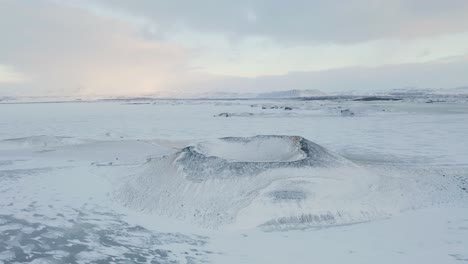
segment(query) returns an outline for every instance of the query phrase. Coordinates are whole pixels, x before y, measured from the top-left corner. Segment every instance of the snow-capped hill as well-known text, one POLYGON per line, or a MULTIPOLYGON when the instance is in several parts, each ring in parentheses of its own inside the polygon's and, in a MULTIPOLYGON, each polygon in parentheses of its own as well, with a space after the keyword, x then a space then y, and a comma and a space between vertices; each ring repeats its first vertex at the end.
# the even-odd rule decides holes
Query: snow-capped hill
POLYGON ((247 138, 235 137, 223 138, 186 147, 174 154, 147 163, 144 168, 120 188, 116 194, 117 199, 130 208, 185 220, 209 228, 218 228, 224 226, 237 229, 259 227, 269 229, 283 229, 313 226, 325 226, 354 223, 379 218, 386 215, 367 203, 367 198, 362 198, 371 191, 368 187, 376 183, 376 177, 364 169, 316 144, 299 136, 256 136, 247 138))
POLYGON ((453 95, 468 95, 468 86, 461 86, 463 87, 459 87, 447 89, 439 89, 434 91, 433 94, 453 95))
POLYGON ((259 93, 247 93, 225 92, 208 92, 195 95, 188 96, 185 98, 197 98, 218 99, 251 99, 260 98, 264 99, 285 98, 315 97, 322 96, 327 96, 324 92, 317 90, 302 90, 292 89, 294 90, 275 91, 271 92, 259 93))
POLYGON ((327 95, 323 92, 319 90, 302 90, 292 89, 294 90, 278 91, 265 93, 261 93, 257 95, 257 98, 290 98, 309 97, 323 96, 327 95))
POLYGON ((448 88, 422 88, 410 87, 394 89, 387 91, 381 92, 380 94, 395 96, 406 96, 417 97, 422 96, 420 97, 435 95, 445 95, 449 96, 458 95, 468 95, 468 89, 467 85, 462 87, 448 88))
POLYGON ((434 93, 434 89, 427 89, 411 87, 407 87, 405 88, 391 89, 393 90, 383 92, 382 94, 390 95, 395 96, 421 96, 425 95, 432 94, 434 93))
POLYGON ((208 93, 203 93, 187 97, 190 98, 200 98, 219 99, 239 99, 252 98, 256 96, 256 94, 250 93, 245 93, 227 92, 206 92, 208 93))

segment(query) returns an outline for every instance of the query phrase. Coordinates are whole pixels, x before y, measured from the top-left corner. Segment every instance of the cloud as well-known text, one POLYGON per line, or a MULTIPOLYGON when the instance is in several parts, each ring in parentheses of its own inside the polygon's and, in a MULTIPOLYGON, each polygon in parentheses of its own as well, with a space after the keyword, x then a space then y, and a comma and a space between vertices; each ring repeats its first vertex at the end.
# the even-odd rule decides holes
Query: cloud
POLYGON ((468 68, 468 55, 455 57, 423 63, 411 63, 387 65, 383 65, 371 67, 347 67, 322 71, 316 71, 296 72, 282 75, 264 76, 253 78, 229 77, 219 77, 215 80, 193 83, 190 85, 202 87, 207 90, 215 92, 241 92, 266 91, 296 89, 318 89, 326 92, 355 90, 358 91, 368 91, 383 90, 407 87, 434 88, 451 88, 465 86, 468 82, 468 75, 465 73, 468 68))
POLYGON ((468 33, 460 33, 428 38, 428 37, 411 40, 389 40, 371 41, 345 45, 330 44, 326 45, 297 45, 293 47, 285 47, 264 39, 246 40, 231 47, 227 43, 218 41, 211 41, 203 48, 204 52, 191 60, 191 65, 196 66, 198 71, 221 75, 234 75, 246 77, 253 77, 261 75, 281 75, 296 71, 322 71, 328 69, 341 68, 355 66, 376 66, 388 64, 400 64, 430 62, 442 58, 468 53, 468 33))
POLYGON ((0 83, 20 83, 25 81, 25 77, 20 73, 17 71, 12 67, 8 65, 4 65, 0 64, 0 83))
POLYGON ((211 90, 222 91, 262 91, 288 89, 321 89, 325 91, 359 89, 379 89, 409 86, 453 87, 467 84, 466 70, 468 65, 463 54, 468 53, 468 30, 467 1, 405 0, 296 1, 262 0, 217 1, 213 0, 187 1, 175 0, 171 1, 75 0, 66 1, 50 0, 20 1, 12 0, 0 0, 0 93, 23 95, 110 95, 177 94, 211 90), (449 62, 438 59, 452 55, 458 59, 449 62))
POLYGON ((115 14, 119 15, 126 14, 134 21, 136 16, 147 21, 146 26, 151 24, 158 29, 158 35, 183 28, 203 33, 216 33, 228 35, 232 38, 238 38, 252 36, 259 36, 271 38, 276 41, 288 43, 306 43, 329 42, 340 43, 359 42, 380 39, 404 39, 447 34, 467 31, 468 25, 468 1, 462 0, 391 0, 352 0, 348 1, 336 0, 296 0, 292 1, 274 0, 246 0, 230 1, 208 0, 193 1, 177 0, 168 1, 164 0, 146 0, 138 1, 116 0, 73 0, 74 5, 90 8, 96 12, 107 15, 115 14))
POLYGON ((28 81, 7 85, 15 88, 18 94, 122 94, 139 94, 157 91, 189 75, 187 61, 190 54, 184 49, 173 44, 147 40, 141 37, 131 25, 118 20, 103 17, 99 17, 79 9, 57 5, 42 1, 5 1, 0 9, 0 30, 2 37, 0 44, 0 63, 14 65, 16 70, 26 77, 28 81))

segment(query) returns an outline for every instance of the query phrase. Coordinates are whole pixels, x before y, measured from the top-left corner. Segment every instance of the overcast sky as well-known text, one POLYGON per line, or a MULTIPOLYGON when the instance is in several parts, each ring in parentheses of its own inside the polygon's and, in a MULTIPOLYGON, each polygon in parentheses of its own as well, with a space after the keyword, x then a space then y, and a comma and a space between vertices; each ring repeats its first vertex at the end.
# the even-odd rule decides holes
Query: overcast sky
POLYGON ((318 89, 325 92, 351 90, 377 90, 406 87, 435 88, 449 88, 468 85, 468 0, 462 0, 253 0, 224 1, 220 0, 142 0, 138 1, 116 0, 0 0, 0 95, 108 95, 183 94, 209 91, 220 92, 248 92, 296 89, 318 89))

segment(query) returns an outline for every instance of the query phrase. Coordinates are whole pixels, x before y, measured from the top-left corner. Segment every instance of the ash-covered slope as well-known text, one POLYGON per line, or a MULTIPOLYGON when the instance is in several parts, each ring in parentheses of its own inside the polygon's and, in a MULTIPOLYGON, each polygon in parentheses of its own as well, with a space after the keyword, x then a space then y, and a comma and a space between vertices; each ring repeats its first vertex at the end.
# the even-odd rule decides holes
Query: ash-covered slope
POLYGON ((178 166, 184 173, 186 179, 197 181, 201 181, 209 179, 229 179, 233 177, 237 177, 257 175, 268 170, 277 169, 285 169, 292 168, 296 169, 313 167, 320 168, 335 167, 349 163, 344 159, 330 153, 324 148, 301 137, 287 136, 257 136, 249 138, 228 137, 209 142, 205 142, 184 148, 179 154, 176 162, 178 166))
POLYGON ((148 162, 142 170, 128 180, 116 193, 117 198, 127 206, 136 209, 186 220, 205 227, 214 228, 229 226, 233 228, 248 228, 260 226, 271 229, 344 224, 370 220, 386 215, 368 204, 368 194, 375 187, 376 177, 362 168, 314 143, 298 136, 256 136, 248 138, 223 138, 186 147, 174 154, 148 162))

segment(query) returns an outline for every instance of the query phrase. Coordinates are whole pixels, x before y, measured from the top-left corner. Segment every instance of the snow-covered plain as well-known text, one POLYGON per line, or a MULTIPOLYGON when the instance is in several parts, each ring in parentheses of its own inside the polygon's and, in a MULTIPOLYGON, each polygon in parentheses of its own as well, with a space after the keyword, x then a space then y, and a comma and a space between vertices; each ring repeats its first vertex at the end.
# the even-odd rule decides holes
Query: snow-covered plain
POLYGON ((462 263, 468 261, 468 104, 458 101, 429 103, 415 100, 390 101, 314 100, 161 100, 0 104, 0 263, 339 263, 462 263))

